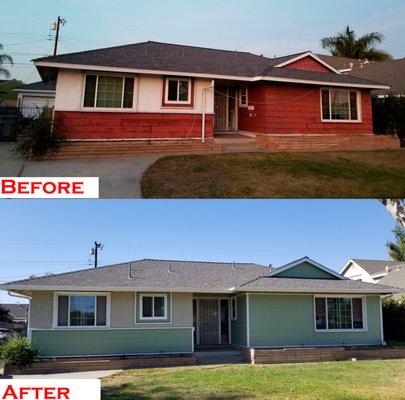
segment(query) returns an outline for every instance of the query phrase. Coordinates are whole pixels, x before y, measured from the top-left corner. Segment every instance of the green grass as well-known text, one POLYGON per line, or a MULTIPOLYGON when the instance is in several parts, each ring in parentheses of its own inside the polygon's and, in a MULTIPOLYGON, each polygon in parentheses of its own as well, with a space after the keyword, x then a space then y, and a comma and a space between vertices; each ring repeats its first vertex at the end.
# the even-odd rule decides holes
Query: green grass
POLYGON ((245 153, 173 156, 164 157, 153 164, 145 173, 141 183, 143 198, 350 198, 405 198, 405 149, 392 150, 363 152, 290 153, 245 153))
POLYGON ((102 400, 138 400, 185 399, 213 400, 238 399, 307 400, 319 399, 338 400, 405 399, 405 360, 393 360, 389 361, 371 361, 316 363, 275 365, 242 365, 187 367, 160 369, 130 370, 102 379, 102 400))

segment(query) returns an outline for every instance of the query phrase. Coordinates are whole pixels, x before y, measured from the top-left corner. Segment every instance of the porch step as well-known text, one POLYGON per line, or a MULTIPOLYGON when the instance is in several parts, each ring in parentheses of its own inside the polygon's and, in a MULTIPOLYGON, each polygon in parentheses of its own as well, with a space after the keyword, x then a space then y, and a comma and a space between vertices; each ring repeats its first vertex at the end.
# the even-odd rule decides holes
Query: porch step
POLYGON ((243 138, 224 138, 214 139, 215 143, 219 144, 222 152, 243 152, 256 151, 260 150, 260 145, 255 138, 245 137, 243 138))
POLYGON ((227 364, 235 364, 244 363, 244 358, 242 353, 238 350, 234 349, 228 350, 212 350, 196 351, 195 354, 197 358, 197 364, 202 365, 227 364))

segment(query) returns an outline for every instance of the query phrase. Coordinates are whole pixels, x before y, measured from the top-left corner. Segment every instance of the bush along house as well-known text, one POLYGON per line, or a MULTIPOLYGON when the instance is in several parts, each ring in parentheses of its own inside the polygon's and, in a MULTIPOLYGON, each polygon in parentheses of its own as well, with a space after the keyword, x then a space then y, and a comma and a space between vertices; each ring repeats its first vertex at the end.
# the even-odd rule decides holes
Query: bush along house
POLYGON ((254 139, 265 150, 295 150, 370 149, 399 147, 399 143, 394 137, 373 135, 372 123, 371 90, 389 90, 389 86, 357 77, 345 75, 310 51, 278 58, 269 58, 246 52, 230 51, 155 42, 140 43, 42 58, 33 61, 44 82, 56 81, 54 116, 56 130, 72 142, 68 151, 90 155, 130 152, 145 152, 220 151, 224 142, 230 144, 233 136, 224 133, 237 132, 248 140, 254 139))
MULTIPOLYGON (((137 261, 17 281, 0 285, 0 288, 30 297, 30 309, 28 335, 39 350, 40 357, 61 360, 72 357, 93 360, 90 368, 98 368, 95 360, 108 358, 110 367, 127 366, 140 366, 194 364, 206 349, 233 347, 249 362, 275 362, 292 361, 345 359, 353 357, 353 351, 363 351, 363 356, 367 357, 366 351, 385 351, 380 348, 384 343, 381 307, 381 298, 396 291, 391 287, 347 279, 330 269, 305 257, 278 268, 270 268, 255 264, 176 261, 144 259, 137 261), (121 364, 113 365, 114 357, 121 359, 121 364)), ((51 369, 55 371, 56 363, 51 369)))

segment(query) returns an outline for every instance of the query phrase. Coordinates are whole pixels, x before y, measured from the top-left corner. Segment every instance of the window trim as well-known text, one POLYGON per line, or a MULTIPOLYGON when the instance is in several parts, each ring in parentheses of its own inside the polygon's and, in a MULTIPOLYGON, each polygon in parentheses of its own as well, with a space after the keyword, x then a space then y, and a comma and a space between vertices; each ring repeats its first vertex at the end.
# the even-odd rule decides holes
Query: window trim
POLYGON ((139 321, 162 321, 166 322, 168 319, 168 301, 167 294, 165 293, 140 293, 139 296, 139 321), (142 313, 143 311, 143 298, 146 297, 152 297, 152 314, 154 314, 154 298, 157 297, 163 297, 164 299, 164 315, 160 317, 154 317, 156 316, 148 317, 143 317, 142 313))
MULTIPOLYGON (((313 295, 313 312, 314 328, 315 332, 320 333, 328 333, 339 332, 343 333, 352 332, 368 332, 367 315, 367 296, 361 295, 335 295, 325 294, 323 295, 313 295), (362 311, 363 329, 353 329, 355 328, 347 329, 328 329, 328 320, 327 299, 329 298, 350 298, 348 299, 361 298, 362 300, 362 311), (318 329, 316 323, 316 298, 322 298, 326 299, 325 303, 326 313, 326 329, 318 329)), ((351 311, 352 319, 352 327, 353 325, 353 304, 351 300, 351 305, 352 313, 351 311)))
POLYGON ((54 292, 53 311, 53 318, 52 329, 58 329, 77 330, 88 329, 92 330, 97 329, 110 329, 111 303, 111 294, 107 292, 54 292), (70 326, 70 296, 91 296, 95 297, 100 296, 106 296, 106 325, 96 325, 97 317, 97 302, 95 299, 95 325, 91 326, 70 326), (58 296, 69 296, 68 305, 68 326, 58 326, 58 296))
MULTIPOLYGON (((320 104, 321 122, 328 123, 363 123, 362 116, 362 95, 361 91, 349 88, 321 87, 320 90, 320 104), (327 90, 329 95, 329 112, 330 118, 332 114, 331 93, 332 90, 345 91, 349 93, 349 105, 350 103, 350 92, 355 92, 356 94, 357 111, 358 115, 356 120, 347 119, 347 120, 324 119, 323 114, 322 91, 327 90)), ((351 108, 349 108, 349 112, 351 113, 351 108)))
POLYGON ((82 96, 80 106, 81 111, 100 112, 134 112, 136 109, 136 93, 138 88, 137 81, 138 80, 136 75, 126 74, 108 73, 104 73, 101 71, 97 72, 87 72, 83 74, 82 91, 82 96), (122 93, 121 103, 121 107, 96 107, 98 90, 98 82, 99 76, 118 77, 123 78, 122 93), (93 107, 88 107, 84 106, 86 83, 87 77, 88 75, 92 76, 96 76, 95 98, 93 107), (125 83, 125 78, 133 78, 134 80, 133 92, 132 107, 130 108, 123 108, 124 93, 125 83))
POLYGON ((244 84, 246 85, 241 85, 239 89, 239 107, 242 108, 248 108, 249 101, 248 98, 248 85, 244 84), (246 94, 246 103, 242 103, 242 98, 241 89, 244 88, 245 88, 246 94))
POLYGON ((164 76, 163 79, 162 107, 185 107, 194 108, 194 79, 190 77, 165 76, 164 76), (182 81, 188 81, 188 101, 178 101, 168 100, 168 90, 169 80, 182 81))

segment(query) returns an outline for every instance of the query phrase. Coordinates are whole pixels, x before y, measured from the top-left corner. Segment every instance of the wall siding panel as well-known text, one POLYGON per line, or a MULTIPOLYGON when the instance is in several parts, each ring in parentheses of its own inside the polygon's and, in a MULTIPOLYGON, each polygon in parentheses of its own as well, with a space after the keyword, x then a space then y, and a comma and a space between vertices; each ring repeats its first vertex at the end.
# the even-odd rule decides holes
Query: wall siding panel
POLYGON ((337 278, 325 271, 318 268, 307 262, 304 262, 296 266, 288 269, 279 273, 275 276, 279 277, 294 278, 322 279, 337 279, 337 278))
POLYGON ((239 108, 239 129, 252 132, 272 134, 320 134, 324 135, 331 134, 373 134, 372 121, 371 93, 367 90, 361 91, 362 123, 351 123, 321 122, 320 91, 320 87, 304 85, 298 85, 271 83, 259 83, 254 85, 249 85, 248 90, 249 105, 254 106, 253 116, 246 108, 239 108))
POLYGON ((362 332, 315 332, 314 323, 314 308, 312 295, 270 295, 250 294, 250 347, 261 346, 291 346, 314 345, 344 345, 367 344, 381 344, 379 296, 367 296, 367 313, 368 331, 362 332))
POLYGON ((237 296, 237 320, 231 320, 231 334, 232 344, 235 344, 243 346, 247 345, 247 331, 246 308, 246 295, 237 296))
POLYGON ((116 329, 94 330, 44 330, 32 331, 32 341, 40 350, 40 357, 65 356, 104 355, 113 354, 131 354, 192 352, 192 336, 190 328, 171 329, 160 328, 158 329, 116 329))
POLYGON ((335 73, 328 68, 311 57, 307 56, 307 57, 303 58, 285 66, 282 68, 288 68, 304 70, 320 72, 331 73, 335 73))

